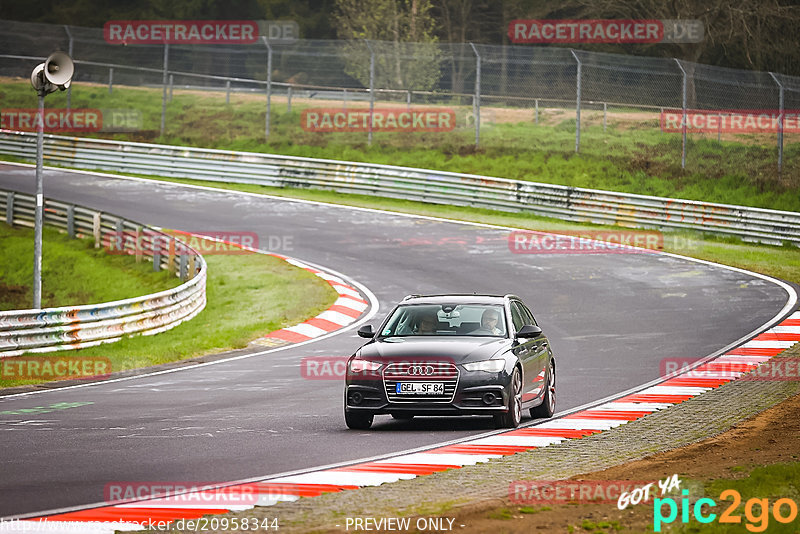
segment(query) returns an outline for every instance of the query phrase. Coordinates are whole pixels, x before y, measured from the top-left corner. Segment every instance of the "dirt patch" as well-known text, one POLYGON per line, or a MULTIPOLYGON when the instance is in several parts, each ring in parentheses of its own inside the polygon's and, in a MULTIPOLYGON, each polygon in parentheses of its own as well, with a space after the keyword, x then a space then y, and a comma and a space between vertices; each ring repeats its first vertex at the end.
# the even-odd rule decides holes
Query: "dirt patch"
MULTIPOLYGON (((800 394, 743 422, 724 433, 697 443, 619 466, 574 477, 572 481, 634 481, 663 480, 676 473, 685 481, 700 483, 720 478, 728 479, 746 477, 751 467, 786 462, 797 462, 800 455, 800 394)), ((613 532, 620 530, 627 532, 653 532, 653 505, 641 504, 620 511, 614 502, 588 503, 543 503, 530 497, 513 501, 509 499, 488 501, 448 511, 442 516, 455 517, 454 525, 465 525, 457 531, 465 534, 489 532, 521 533, 538 532, 613 532)))

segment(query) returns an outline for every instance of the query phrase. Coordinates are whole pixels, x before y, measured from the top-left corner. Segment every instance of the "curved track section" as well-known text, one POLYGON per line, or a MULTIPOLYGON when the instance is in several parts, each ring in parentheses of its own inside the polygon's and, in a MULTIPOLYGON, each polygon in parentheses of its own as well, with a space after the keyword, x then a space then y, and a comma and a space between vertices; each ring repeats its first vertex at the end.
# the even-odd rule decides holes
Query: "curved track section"
MULTIPOLYGON (((530 303, 552 343, 559 365, 559 410, 571 409, 658 379, 663 358, 706 357, 777 319, 790 299, 784 287, 744 272, 662 254, 548 255, 512 255, 507 244, 508 230, 299 201, 57 170, 45 171, 46 196, 81 203, 159 225, 189 231, 257 231, 263 245, 271 236, 291 238, 292 250, 274 250, 328 267, 357 279, 373 291, 381 303, 379 318, 404 294, 435 292, 514 292, 530 303)), ((0 400, 0 425, 6 446, 1 487, 8 497, 0 505, 0 517, 102 502, 105 484, 123 481, 225 481, 270 476, 418 448, 481 434, 492 428, 490 418, 424 418, 409 423, 379 418, 371 432, 348 432, 341 417, 342 382, 338 380, 306 380, 300 374, 300 361, 307 356, 343 356, 351 353, 361 342, 351 330, 309 343, 270 350, 254 356, 171 373, 0 400), (19 409, 50 406, 70 402, 74 407, 27 416, 19 409)), ((28 192, 33 184, 31 168, 0 164, 0 187, 28 192)))

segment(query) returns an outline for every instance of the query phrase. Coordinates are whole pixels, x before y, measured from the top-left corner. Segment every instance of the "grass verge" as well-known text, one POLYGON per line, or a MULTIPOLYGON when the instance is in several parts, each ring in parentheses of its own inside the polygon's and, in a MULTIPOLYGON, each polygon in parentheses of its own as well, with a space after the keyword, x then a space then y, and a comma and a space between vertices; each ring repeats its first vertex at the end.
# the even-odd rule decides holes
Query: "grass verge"
MULTIPOLYGON (((245 347, 253 339, 282 327, 300 322, 323 311, 335 301, 337 294, 325 281, 278 258, 260 254, 240 255, 208 255, 207 304, 204 310, 193 319, 156 336, 135 336, 107 345, 60 353, 67 356, 109 358, 112 372, 123 371, 166 363, 216 352, 245 347)), ((165 272, 153 273, 151 263, 136 264, 132 257, 107 255, 102 249, 94 249, 88 240, 70 240, 53 229, 45 229, 43 280, 46 293, 57 297, 42 300, 46 306, 102 302, 146 294, 177 286, 181 281, 165 272)), ((10 260, 0 263, 0 278, 6 286, 14 285, 16 293, 5 291, 0 294, 13 294, 3 299, 13 308, 30 308, 30 299, 16 295, 25 292, 32 276, 29 258, 33 256, 31 230, 13 229, 0 224, 0 245, 3 257, 10 260), (14 247, 15 253, 6 255, 7 247, 14 247)), ((40 379, 0 378, 0 388, 41 383, 40 379)), ((13 366, 14 357, 3 361, 13 366)))

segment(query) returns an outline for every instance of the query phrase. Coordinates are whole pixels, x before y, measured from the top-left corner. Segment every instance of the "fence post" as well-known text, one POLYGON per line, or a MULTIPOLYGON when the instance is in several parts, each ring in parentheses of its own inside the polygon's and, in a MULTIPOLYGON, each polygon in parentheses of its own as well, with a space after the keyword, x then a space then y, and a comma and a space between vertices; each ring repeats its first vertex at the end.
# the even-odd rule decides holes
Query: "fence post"
POLYGON ((769 73, 779 88, 779 117, 777 137, 778 151, 778 173, 780 177, 782 172, 783 160, 784 132, 784 87, 774 73, 770 72, 769 73))
POLYGON ((6 222, 8 225, 13 227, 14 205, 14 198, 15 192, 8 192, 6 202, 6 222))
POLYGON ((367 44, 370 54, 369 77, 370 108, 369 117, 368 140, 368 145, 371 146, 373 137, 373 128, 374 106, 374 66, 375 54, 369 40, 365 39, 365 43, 367 44))
POLYGON ((576 129, 575 152, 579 153, 580 141, 581 117, 581 93, 582 89, 581 84, 582 64, 575 51, 571 49, 571 52, 577 63, 576 86, 576 129))
POLYGON ((604 134, 606 132, 607 124, 607 102, 603 102, 603 130, 604 134))
POLYGON ((67 233, 70 238, 75 238, 75 228, 74 224, 75 220, 74 221, 75 206, 71 204, 67 208, 67 233))
POLYGON ((345 110, 346 112, 347 106, 347 88, 344 88, 343 91, 343 110, 345 110))
POLYGON ((287 89, 287 113, 291 113, 292 99, 292 87, 290 84, 287 89))
POLYGON ((226 80, 226 104, 230 104, 230 95, 231 85, 230 80, 226 80))
POLYGON ((476 77, 475 84, 474 107, 475 131, 475 143, 476 149, 479 145, 480 135, 480 91, 481 69, 481 57, 474 43, 470 42, 470 44, 476 57, 476 77))
POLYGON ((272 70, 272 48, 270 43, 266 36, 261 36, 267 48, 267 100, 265 126, 265 137, 267 141, 269 139, 270 131, 271 100, 272 70))
POLYGON ((158 273, 161 269, 161 247, 162 235, 152 235, 151 238, 151 245, 153 252, 153 271, 158 273))
POLYGON ((113 75, 114 71, 113 67, 109 67, 109 74, 108 91, 109 95, 111 95, 113 91, 113 75))
MULTIPOLYGON (((69 41, 68 44, 68 55, 74 59, 73 52, 73 37, 67 25, 63 25, 69 41)), ((69 113, 71 106, 71 91, 72 85, 71 82, 67 90, 67 99, 66 108, 69 113)))
POLYGON ((160 128, 160 135, 163 137, 165 133, 165 121, 167 102, 168 67, 169 43, 164 42, 163 70, 162 83, 162 108, 160 128))
POLYGON ((174 75, 170 73, 169 78, 169 90, 168 101, 172 103, 173 97, 174 79, 174 75))
POLYGON ((535 99, 535 124, 537 124, 538 126, 539 120, 539 98, 535 99))
POLYGON ((408 90, 407 93, 407 99, 406 97, 407 103, 407 110, 410 110, 411 104, 412 95, 411 94, 411 90, 408 90))
POLYGON ((101 212, 95 212, 93 215, 93 228, 94 248, 101 248, 101 212))
POLYGON ((683 78, 682 89, 682 146, 681 165, 682 169, 685 169, 686 157, 687 127, 687 74, 679 59, 674 58, 682 73, 683 78))

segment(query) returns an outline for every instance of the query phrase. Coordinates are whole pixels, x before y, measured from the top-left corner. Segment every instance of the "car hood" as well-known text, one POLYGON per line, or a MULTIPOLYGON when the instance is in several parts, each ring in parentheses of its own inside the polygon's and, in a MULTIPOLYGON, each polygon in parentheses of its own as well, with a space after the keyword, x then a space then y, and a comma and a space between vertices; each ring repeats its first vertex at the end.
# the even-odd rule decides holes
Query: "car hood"
POLYGON ((443 359, 452 360, 455 364, 488 359, 510 346, 510 340, 505 338, 481 337, 457 337, 444 339, 440 338, 436 339, 417 337, 399 337, 373 341, 363 346, 360 350, 360 358, 377 360, 388 359, 392 360, 420 359, 430 358, 439 360, 443 359))

